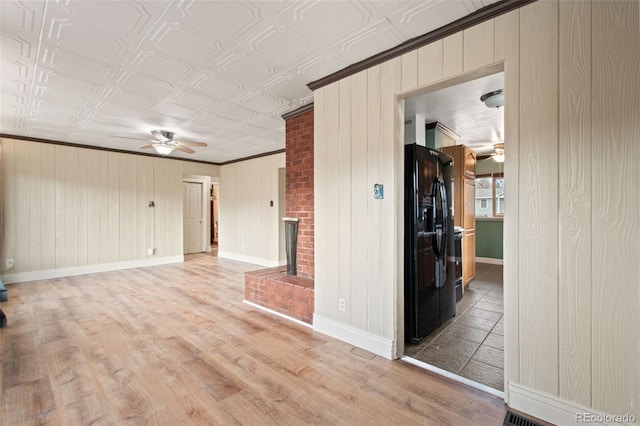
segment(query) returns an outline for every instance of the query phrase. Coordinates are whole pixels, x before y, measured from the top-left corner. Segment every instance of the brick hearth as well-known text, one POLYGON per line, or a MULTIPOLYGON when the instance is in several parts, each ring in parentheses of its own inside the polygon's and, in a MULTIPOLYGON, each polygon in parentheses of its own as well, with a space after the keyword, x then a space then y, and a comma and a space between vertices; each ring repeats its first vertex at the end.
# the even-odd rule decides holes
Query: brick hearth
POLYGON ((311 324, 314 307, 314 301, 313 280, 304 277, 288 275, 286 271, 286 265, 274 268, 264 269, 245 273, 245 300, 252 302, 301 321, 311 324))

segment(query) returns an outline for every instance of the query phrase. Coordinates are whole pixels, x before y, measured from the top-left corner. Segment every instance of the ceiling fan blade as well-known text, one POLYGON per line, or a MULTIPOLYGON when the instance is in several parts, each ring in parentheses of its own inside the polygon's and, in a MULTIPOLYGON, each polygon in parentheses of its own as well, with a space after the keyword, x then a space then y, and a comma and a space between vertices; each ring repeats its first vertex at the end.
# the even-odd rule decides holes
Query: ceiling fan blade
POLYGON ((147 145, 140 147, 140 149, 149 149, 154 147, 152 146, 154 145, 151 144, 147 145))
POLYGON ((483 160, 488 159, 494 156, 495 154, 494 152, 493 154, 483 155, 479 155, 475 158, 478 160, 483 160))
POLYGON ((175 147, 175 149, 176 149, 183 152, 188 153, 195 153, 195 151, 191 149, 186 147, 179 144, 178 143, 175 147))
POLYGON ((178 144, 181 144, 185 146, 190 146, 205 147, 209 146, 205 143, 200 142, 184 141, 177 141, 178 144))

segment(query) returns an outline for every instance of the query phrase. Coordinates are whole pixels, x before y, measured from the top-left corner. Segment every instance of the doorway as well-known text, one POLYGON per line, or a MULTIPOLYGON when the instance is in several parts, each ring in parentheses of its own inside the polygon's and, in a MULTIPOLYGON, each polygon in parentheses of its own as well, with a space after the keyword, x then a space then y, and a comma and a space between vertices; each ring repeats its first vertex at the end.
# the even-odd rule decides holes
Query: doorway
MULTIPOLYGON (((448 85, 442 83, 430 90, 423 88, 417 96, 405 96, 405 144, 423 144, 430 148, 450 154, 459 170, 456 178, 455 170, 451 194, 453 202, 451 208, 457 230, 464 237, 458 261, 464 266, 461 274, 464 284, 458 295, 455 316, 442 321, 432 333, 405 345, 403 359, 499 396, 503 396, 504 378, 504 341, 503 274, 502 265, 476 264, 476 226, 477 212, 486 209, 490 200, 486 199, 487 193, 477 190, 476 171, 477 158, 493 162, 494 144, 509 144, 504 142, 504 110, 488 107, 479 100, 484 95, 504 88, 504 72, 489 71, 469 75, 448 85)), ((504 206, 504 177, 500 176, 502 192, 492 188, 492 196, 501 195, 497 206, 504 206)), ((503 220, 493 213, 487 221, 503 220)), ((449 252, 453 258, 459 255, 449 252)))
POLYGON ((208 207, 206 202, 208 193, 206 190, 206 181, 197 179, 183 179, 183 254, 206 252, 207 232, 208 227, 206 221, 208 207))

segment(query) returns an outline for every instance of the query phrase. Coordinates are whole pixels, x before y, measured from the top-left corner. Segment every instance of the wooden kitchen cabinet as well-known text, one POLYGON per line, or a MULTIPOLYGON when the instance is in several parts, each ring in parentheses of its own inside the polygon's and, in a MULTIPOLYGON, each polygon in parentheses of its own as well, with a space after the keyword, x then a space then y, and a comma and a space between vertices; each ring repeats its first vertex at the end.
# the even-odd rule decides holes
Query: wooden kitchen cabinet
POLYGON ((453 173, 454 187, 454 225, 464 228, 462 240, 462 269, 463 285, 467 286, 469 282, 475 278, 476 264, 476 235, 475 202, 475 177, 476 155, 472 149, 464 145, 457 145, 441 148, 442 151, 452 156, 454 160, 454 169, 453 173))

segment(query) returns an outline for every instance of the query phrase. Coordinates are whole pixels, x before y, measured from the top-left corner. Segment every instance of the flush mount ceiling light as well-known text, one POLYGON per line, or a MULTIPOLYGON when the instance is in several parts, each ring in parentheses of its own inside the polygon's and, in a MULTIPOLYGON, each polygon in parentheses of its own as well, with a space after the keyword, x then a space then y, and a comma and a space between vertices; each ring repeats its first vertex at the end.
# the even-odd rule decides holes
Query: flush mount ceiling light
POLYGON ((167 143, 153 143, 152 146, 156 151, 158 153, 161 155, 168 155, 173 151, 175 147, 171 144, 167 143))
POLYGON ((486 106, 490 108, 501 108, 504 104, 504 89, 500 89, 495 91, 487 93, 481 96, 480 100, 485 103, 486 106))

